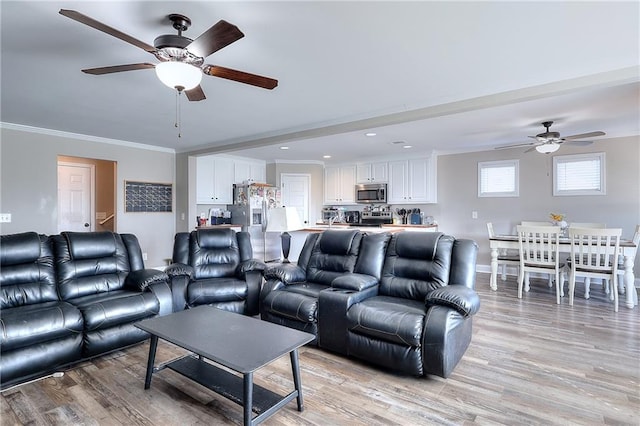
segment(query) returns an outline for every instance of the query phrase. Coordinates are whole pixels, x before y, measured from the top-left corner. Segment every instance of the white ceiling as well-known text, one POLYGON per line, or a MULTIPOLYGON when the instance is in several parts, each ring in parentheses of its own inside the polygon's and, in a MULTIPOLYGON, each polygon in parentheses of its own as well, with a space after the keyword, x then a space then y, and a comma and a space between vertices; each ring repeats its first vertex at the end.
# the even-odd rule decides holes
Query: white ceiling
POLYGON ((543 132, 541 121, 555 120, 553 128, 564 136, 600 130, 608 134, 601 139, 639 134, 640 2, 361 2, 268 2, 188 2, 114 1, 110 2, 10 1, 1 0, 1 121, 6 125, 21 125, 170 148, 180 152, 231 152, 257 158, 338 162, 430 152, 452 152, 491 149, 495 146, 530 141, 527 136, 543 132), (150 53, 58 14, 60 8, 76 10, 152 45, 156 36, 175 32, 164 18, 171 12, 189 16, 194 24, 184 35, 195 38, 222 18, 238 26, 246 37, 209 56, 205 62, 276 78, 280 85, 272 91, 204 75, 202 86, 208 98, 202 102, 181 102, 182 137, 178 139, 175 127, 176 103, 174 92, 161 84, 151 69, 98 76, 83 74, 80 69, 141 62, 158 62, 150 53), (378 136, 367 139, 364 132, 374 130, 378 136), (400 140, 414 147, 403 149, 400 140))

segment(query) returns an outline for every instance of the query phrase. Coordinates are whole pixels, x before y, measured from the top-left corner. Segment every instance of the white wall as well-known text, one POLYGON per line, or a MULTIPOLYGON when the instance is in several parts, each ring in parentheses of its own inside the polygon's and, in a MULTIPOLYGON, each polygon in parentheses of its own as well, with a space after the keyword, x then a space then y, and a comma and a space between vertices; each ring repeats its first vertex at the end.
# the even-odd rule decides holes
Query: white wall
POLYGON ((0 223, 0 233, 7 234, 31 231, 47 234, 57 234, 57 155, 63 155, 117 161, 117 214, 116 231, 120 233, 133 233, 138 237, 143 251, 149 255, 145 265, 150 267, 165 265, 164 259, 171 258, 175 228, 175 213, 124 213, 124 180, 133 180, 175 184, 175 154, 167 150, 145 149, 126 144, 102 143, 56 132, 30 132, 2 127, 0 133, 0 212, 12 214, 12 223, 0 223))

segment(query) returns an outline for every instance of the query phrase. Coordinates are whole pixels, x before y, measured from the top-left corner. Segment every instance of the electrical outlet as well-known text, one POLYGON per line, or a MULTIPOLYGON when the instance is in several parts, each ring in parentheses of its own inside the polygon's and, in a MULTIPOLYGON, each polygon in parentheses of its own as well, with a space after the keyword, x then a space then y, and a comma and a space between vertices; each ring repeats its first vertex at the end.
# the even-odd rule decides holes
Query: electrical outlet
POLYGON ((143 260, 146 261, 148 258, 148 256, 146 252, 143 252, 142 255, 143 260))
POLYGON ((477 219, 478 217, 478 212, 476 211, 472 211, 472 215, 471 213, 472 219, 477 219))
POLYGON ((0 223, 9 223, 12 221, 11 217, 11 213, 0 213, 0 223))
POLYGON ((185 219, 185 213, 181 213, 181 220, 184 221, 185 219))

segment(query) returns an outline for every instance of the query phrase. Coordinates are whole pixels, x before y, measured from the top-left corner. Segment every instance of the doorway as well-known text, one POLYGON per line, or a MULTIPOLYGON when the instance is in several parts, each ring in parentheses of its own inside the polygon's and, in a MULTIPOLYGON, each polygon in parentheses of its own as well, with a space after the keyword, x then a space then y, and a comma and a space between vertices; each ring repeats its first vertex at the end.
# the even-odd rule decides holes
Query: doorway
POLYGON ((283 173, 281 176, 281 185, 282 205, 288 207, 295 207, 303 225, 307 225, 309 222, 309 214, 310 180, 311 178, 309 174, 291 174, 283 173))
POLYGON ((116 231, 116 173, 117 163, 113 161, 87 158, 64 156, 58 156, 58 199, 57 203, 58 211, 58 232, 67 231, 83 232, 96 231, 116 231))

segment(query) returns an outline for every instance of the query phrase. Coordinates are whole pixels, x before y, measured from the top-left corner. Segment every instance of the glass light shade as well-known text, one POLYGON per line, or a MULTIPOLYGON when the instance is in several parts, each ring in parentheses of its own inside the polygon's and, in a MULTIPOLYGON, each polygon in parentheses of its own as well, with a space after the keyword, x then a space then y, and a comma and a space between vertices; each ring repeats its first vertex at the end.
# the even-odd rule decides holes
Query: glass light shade
POLYGON ((202 77, 202 73, 201 69, 192 65, 186 63, 173 61, 168 61, 156 64, 155 69, 157 76, 162 83, 171 88, 174 89, 181 87, 185 90, 191 90, 200 84, 202 77))
POLYGON ((537 151, 541 153, 546 153, 546 154, 555 152, 560 148, 559 144, 553 143, 547 143, 540 145, 536 146, 536 151, 537 151))

